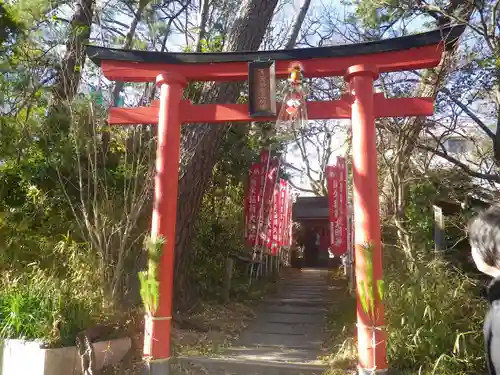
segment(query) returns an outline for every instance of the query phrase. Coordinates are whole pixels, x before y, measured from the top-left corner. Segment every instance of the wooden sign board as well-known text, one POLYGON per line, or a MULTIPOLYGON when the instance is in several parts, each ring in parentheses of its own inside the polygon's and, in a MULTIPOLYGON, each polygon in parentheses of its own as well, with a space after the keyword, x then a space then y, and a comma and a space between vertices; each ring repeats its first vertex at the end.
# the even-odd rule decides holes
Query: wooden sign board
POLYGON ((249 116, 253 118, 276 116, 276 86, 275 65, 274 61, 255 61, 248 64, 248 74, 249 116))

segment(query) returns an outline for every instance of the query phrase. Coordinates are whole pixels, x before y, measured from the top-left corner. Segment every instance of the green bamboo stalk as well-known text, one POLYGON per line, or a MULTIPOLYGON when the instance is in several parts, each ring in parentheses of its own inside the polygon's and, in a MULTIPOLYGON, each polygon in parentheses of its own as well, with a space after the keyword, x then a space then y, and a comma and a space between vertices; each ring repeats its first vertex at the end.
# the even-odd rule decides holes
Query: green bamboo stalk
POLYGON ((150 237, 145 240, 145 248, 148 254, 148 269, 144 271, 139 272, 138 276, 140 283, 140 292, 141 298, 146 309, 149 314, 153 315, 158 306, 159 300, 159 291, 158 270, 162 254, 163 246, 167 241, 162 236, 154 238, 150 237))
POLYGON ((376 296, 382 302, 384 298, 385 285, 383 280, 374 280, 373 264, 374 246, 370 243, 364 243, 362 247, 364 255, 366 282, 362 280, 358 283, 359 297, 364 311, 369 317, 372 322, 376 322, 375 300, 376 296), (375 296, 375 286, 377 294, 375 296))

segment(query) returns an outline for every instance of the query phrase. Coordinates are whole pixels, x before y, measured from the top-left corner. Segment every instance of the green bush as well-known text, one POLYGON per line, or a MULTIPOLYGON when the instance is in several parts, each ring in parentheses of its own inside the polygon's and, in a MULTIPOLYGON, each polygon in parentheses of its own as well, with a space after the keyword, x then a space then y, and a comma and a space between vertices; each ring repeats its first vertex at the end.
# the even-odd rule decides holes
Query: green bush
POLYGON ((403 259, 398 257, 397 249, 386 247, 385 277, 387 286, 386 299, 386 315, 388 330, 388 350, 389 362, 392 367, 409 374, 471 375, 484 373, 482 326, 487 303, 478 297, 478 282, 440 258, 429 255, 419 255, 415 263, 414 271, 408 272, 403 259))
POLYGON ((96 301, 88 298, 82 298, 82 291, 73 283, 48 276, 38 268, 34 268, 31 272, 25 272, 22 276, 15 278, 9 275, 4 275, 1 283, 0 298, 0 338, 23 339, 31 340, 38 339, 48 346, 63 346, 74 345, 76 334, 82 330, 94 324, 96 301))
POLYGON ((84 243, 77 243, 66 234, 51 250, 41 244, 35 251, 45 254, 50 253, 50 261, 38 262, 39 254, 33 254, 31 264, 27 255, 15 268, 4 262, 4 270, 0 278, 0 338, 23 339, 31 340, 39 339, 48 347, 74 345, 76 333, 106 319, 104 297, 100 276, 98 259, 84 243))

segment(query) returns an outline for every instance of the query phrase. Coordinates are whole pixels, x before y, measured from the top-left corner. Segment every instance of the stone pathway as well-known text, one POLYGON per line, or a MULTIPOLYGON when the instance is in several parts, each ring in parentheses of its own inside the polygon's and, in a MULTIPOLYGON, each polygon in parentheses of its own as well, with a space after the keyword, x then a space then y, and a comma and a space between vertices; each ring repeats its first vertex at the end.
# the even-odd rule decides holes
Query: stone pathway
POLYGON ((328 271, 324 270, 306 269, 301 270, 285 269, 276 295, 263 301, 261 306, 257 311, 256 319, 250 324, 235 343, 233 347, 223 352, 219 358, 188 357, 181 360, 192 365, 202 366, 205 374, 246 374, 250 375, 263 374, 270 375, 279 374, 287 375, 302 374, 306 375, 321 374, 327 367, 317 358, 322 355, 321 347, 324 337, 323 333, 327 309, 328 282, 327 281, 328 271))

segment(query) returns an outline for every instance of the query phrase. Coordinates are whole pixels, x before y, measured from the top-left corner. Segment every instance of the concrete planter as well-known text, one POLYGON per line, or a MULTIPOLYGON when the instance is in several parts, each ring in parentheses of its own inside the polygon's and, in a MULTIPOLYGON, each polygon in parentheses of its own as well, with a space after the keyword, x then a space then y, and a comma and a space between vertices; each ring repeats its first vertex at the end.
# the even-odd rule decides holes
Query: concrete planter
MULTIPOLYGON (((81 373, 81 361, 76 346, 51 349, 41 348, 40 342, 14 339, 0 340, 0 375, 72 375, 81 373)), ((100 369, 105 366, 115 364, 122 360, 131 347, 131 340, 129 337, 112 340, 93 343, 94 347, 96 360, 96 368, 100 369)))

